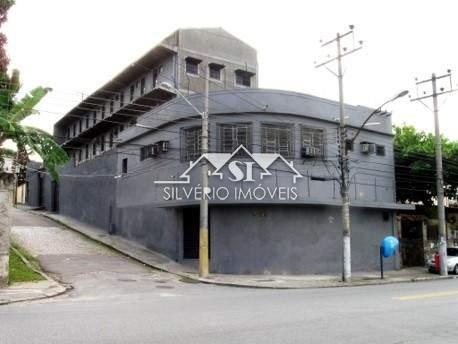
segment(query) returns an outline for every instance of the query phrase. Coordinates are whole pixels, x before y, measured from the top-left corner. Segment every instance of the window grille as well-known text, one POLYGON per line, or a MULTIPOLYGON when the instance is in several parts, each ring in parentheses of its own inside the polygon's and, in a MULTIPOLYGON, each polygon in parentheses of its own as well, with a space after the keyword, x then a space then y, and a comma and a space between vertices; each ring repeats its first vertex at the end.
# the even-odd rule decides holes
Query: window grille
POLYGON ((302 156, 315 157, 323 157, 324 153, 324 129, 311 128, 303 126, 301 128, 302 152, 302 156))
POLYGON ((201 154, 201 127, 194 127, 192 128, 182 129, 181 148, 181 159, 185 161, 194 160, 198 159, 201 154))
POLYGON ((261 128, 262 142, 261 146, 263 153, 278 153, 285 157, 292 157, 294 153, 292 126, 264 124, 261 128))
POLYGON ((241 145, 243 145, 247 150, 251 151, 252 139, 252 129, 250 124, 237 123, 235 124, 223 124, 219 125, 219 142, 220 152, 227 153, 231 153, 241 145))

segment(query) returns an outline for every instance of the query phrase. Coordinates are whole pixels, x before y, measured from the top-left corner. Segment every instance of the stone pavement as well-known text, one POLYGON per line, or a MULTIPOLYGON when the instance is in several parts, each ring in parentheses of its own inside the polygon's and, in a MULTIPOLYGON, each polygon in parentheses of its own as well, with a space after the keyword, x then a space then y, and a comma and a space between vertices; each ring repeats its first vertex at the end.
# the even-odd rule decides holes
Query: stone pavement
MULTIPOLYGON (((382 281, 378 271, 353 273, 352 283, 344 283, 340 281, 340 276, 332 275, 244 275, 212 274, 207 278, 199 278, 196 270, 191 266, 180 264, 163 255, 138 244, 115 235, 110 235, 95 227, 63 215, 41 211, 33 211, 33 213, 41 215, 51 219, 86 236, 151 267, 158 270, 171 273, 197 282, 228 286, 240 287, 286 289, 315 288, 342 287, 410 282, 434 280, 443 278, 438 275, 428 273, 425 268, 408 268, 395 271, 385 271, 385 277, 382 281)), ((457 278, 452 275, 447 278, 457 278)))

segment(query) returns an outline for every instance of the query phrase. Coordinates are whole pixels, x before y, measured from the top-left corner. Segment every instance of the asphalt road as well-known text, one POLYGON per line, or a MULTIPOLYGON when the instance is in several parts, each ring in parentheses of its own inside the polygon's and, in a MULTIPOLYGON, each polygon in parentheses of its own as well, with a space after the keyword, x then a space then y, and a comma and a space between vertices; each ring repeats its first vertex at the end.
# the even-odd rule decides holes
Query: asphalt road
MULTIPOLYGON (((89 264, 90 270, 79 269, 78 273, 63 273, 61 278, 70 280, 75 287, 73 291, 61 297, 36 302, 15 304, 0 307, 0 344, 39 343, 124 343, 193 343, 385 343, 458 343, 458 280, 451 280, 365 287, 298 290, 268 290, 236 288, 187 283, 167 274, 158 274, 119 255, 111 255, 115 258, 100 259, 98 263, 89 264), (113 259, 119 266, 113 270, 113 259)), ((56 275, 71 266, 48 257, 48 266, 56 275)), ((39 226, 34 219, 30 219, 33 226, 39 226)), ((92 251, 86 258, 95 259, 92 251)), ((85 261, 80 252, 79 261, 85 261)), ((46 226, 57 226, 47 222, 46 226)))

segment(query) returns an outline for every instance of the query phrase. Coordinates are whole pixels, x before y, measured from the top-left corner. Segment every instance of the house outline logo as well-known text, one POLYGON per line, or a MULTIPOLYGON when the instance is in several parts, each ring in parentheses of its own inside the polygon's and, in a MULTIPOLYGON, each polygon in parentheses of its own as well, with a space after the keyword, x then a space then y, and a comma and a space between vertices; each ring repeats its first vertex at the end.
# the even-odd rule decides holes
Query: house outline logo
POLYGON ((219 177, 222 181, 223 177, 222 168, 228 164, 241 150, 255 163, 259 166, 261 170, 260 177, 261 181, 265 176, 273 176, 269 169, 272 164, 279 160, 283 162, 289 169, 292 174, 293 172, 293 183, 296 184, 297 178, 304 178, 294 166, 292 161, 287 161, 280 153, 251 153, 242 145, 241 145, 231 153, 212 153, 202 154, 196 161, 191 161, 188 168, 179 176, 179 180, 165 180, 154 181, 155 184, 165 185, 176 184, 189 184, 191 179, 189 172, 198 166, 202 159, 206 159, 208 163, 212 165, 215 169, 213 172, 209 171, 209 176, 219 177))

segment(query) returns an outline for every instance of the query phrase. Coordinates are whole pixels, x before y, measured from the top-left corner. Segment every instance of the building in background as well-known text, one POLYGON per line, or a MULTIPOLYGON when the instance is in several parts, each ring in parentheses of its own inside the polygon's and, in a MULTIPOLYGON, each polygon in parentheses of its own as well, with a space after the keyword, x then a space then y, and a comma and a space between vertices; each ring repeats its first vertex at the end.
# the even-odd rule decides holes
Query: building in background
MULTIPOLYGON (((258 89, 256 51, 221 29, 192 29, 177 31, 72 110, 55 125, 55 135, 72 156, 71 162, 61 169, 61 182, 55 183, 43 172, 38 172, 39 188, 29 175, 29 200, 40 200, 46 208, 94 225, 110 233, 124 236, 179 261, 198 258, 200 176, 199 159, 207 159, 210 165, 210 231, 211 271, 222 273, 332 273, 341 270, 341 241, 340 200, 337 164, 338 144, 338 102, 295 92, 258 89), (210 117, 209 155, 201 156, 201 119, 195 110, 173 92, 160 86, 163 81, 171 83, 188 97, 192 104, 202 110, 205 77, 202 66, 210 66, 210 117)), ((391 117, 379 116, 377 125, 364 129, 350 149, 353 269, 367 270, 378 267, 380 239, 395 232, 395 211, 412 208, 396 203, 391 117)), ((347 105, 349 138, 353 135, 372 109, 347 105)))

